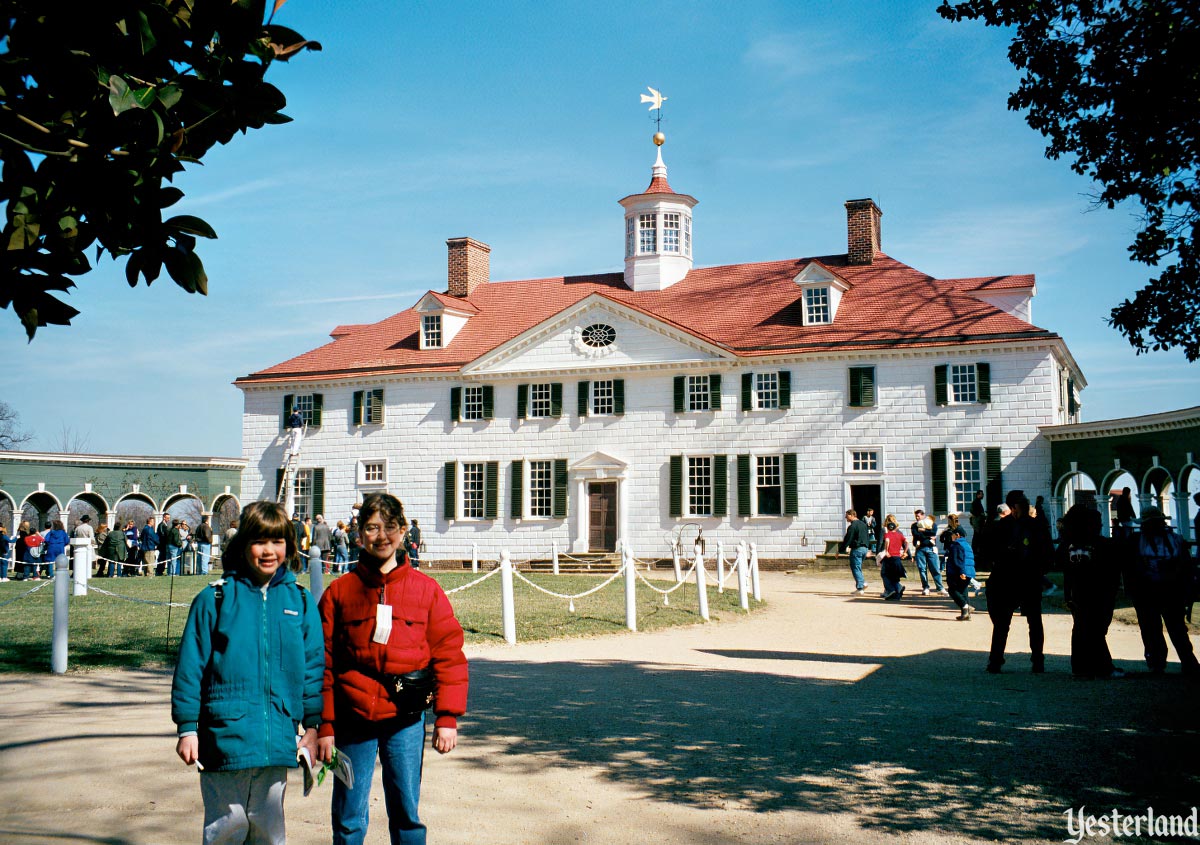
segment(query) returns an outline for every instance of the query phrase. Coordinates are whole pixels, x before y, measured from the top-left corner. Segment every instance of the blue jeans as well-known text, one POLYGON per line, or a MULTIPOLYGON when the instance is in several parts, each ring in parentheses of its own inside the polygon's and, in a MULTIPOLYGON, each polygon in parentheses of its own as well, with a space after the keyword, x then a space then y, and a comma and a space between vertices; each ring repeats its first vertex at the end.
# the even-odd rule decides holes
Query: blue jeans
POLYGON ((211 544, 198 544, 197 549, 197 554, 199 565, 199 570, 200 574, 209 574, 210 568, 211 544))
POLYGON ((169 559, 167 575, 178 575, 181 571, 182 560, 180 556, 182 551, 180 547, 168 544, 167 547, 167 558, 169 559))
POLYGON ((850 551, 849 555, 851 571, 855 581, 856 589, 860 590, 864 588, 865 584, 862 568, 863 562, 867 553, 867 547, 860 547, 850 551))
POLYGON ((335 778, 331 812, 334 845, 363 845, 368 827, 370 794, 377 753, 382 767, 384 793, 391 845, 425 845, 427 828, 417 818, 425 738, 424 714, 376 723, 368 723, 357 720, 347 727, 339 720, 336 748, 349 758, 354 770, 354 787, 351 791, 335 778))
POLYGON ((923 589, 928 589, 929 583, 927 569, 932 572, 935 585, 938 591, 943 590, 939 557, 936 549, 929 547, 923 547, 916 550, 915 559, 923 589))

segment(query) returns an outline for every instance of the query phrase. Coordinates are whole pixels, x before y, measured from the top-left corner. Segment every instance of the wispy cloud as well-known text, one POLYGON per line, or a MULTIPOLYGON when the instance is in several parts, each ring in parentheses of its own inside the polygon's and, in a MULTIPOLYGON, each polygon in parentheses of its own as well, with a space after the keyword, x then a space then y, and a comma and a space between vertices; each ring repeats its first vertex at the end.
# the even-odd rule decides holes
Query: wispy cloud
POLYGON ((801 77, 820 77, 826 82, 832 69, 858 63, 863 57, 851 50, 846 49, 846 44, 835 40, 831 34, 814 32, 790 32, 767 35, 752 42, 743 55, 744 62, 754 69, 765 73, 776 79, 794 80, 801 77))
POLYGON ((426 293, 429 288, 422 288, 402 291, 398 292, 312 299, 308 298, 292 298, 278 300, 275 304, 285 306, 307 307, 313 305, 319 305, 366 302, 401 299, 411 299, 426 293))
POLYGON ((210 205, 226 201, 230 199, 278 187, 283 184, 283 180, 276 178, 262 178, 239 184, 220 191, 206 194, 189 194, 184 201, 187 207, 210 205))

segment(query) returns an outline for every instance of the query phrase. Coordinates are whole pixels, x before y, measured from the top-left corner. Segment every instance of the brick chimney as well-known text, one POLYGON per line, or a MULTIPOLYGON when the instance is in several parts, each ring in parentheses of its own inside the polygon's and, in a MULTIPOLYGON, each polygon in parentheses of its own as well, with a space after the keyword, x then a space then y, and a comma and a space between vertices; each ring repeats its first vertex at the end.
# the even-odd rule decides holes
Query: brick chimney
POLYGON ((489 259, 490 249, 488 245, 468 237, 447 239, 448 255, 448 295, 463 298, 468 297, 478 286, 489 282, 489 259))
POLYGON ((846 201, 848 242, 847 261, 850 265, 867 265, 872 264, 876 255, 880 252, 880 224, 882 212, 871 198, 846 201))

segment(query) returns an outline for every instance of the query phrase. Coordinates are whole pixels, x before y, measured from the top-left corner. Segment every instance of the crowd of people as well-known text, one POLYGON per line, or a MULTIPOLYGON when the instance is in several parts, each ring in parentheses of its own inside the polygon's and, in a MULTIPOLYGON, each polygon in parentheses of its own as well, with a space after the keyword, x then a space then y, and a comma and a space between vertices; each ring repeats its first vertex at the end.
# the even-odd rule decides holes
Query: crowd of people
MULTIPOLYGON (((204 811, 202 841, 212 843, 284 843, 283 805, 287 768, 330 766, 334 773, 331 806, 332 841, 337 845, 361 845, 367 836, 372 782, 377 760, 381 766, 389 835, 392 844, 426 842, 426 828, 418 815, 427 708, 434 712, 431 747, 444 755, 457 746, 457 720, 467 709, 468 668, 463 649, 463 631, 441 586, 411 565, 408 526, 401 501, 386 493, 365 496, 354 527, 359 554, 353 570, 332 582, 316 603, 288 565, 303 557, 296 522, 275 502, 254 502, 242 510, 240 529, 223 553, 224 577, 202 590, 193 601, 182 639, 172 689, 172 717, 178 728, 176 752, 185 764, 200 767, 200 788, 204 811)), ((320 516, 305 535, 309 543, 322 543, 326 534, 337 549, 336 530, 317 531, 324 521, 320 516)))
MULTIPOLYGON (((1021 490, 1011 490, 989 520, 979 491, 970 513, 970 541, 957 513, 946 515, 944 530, 937 534, 934 521, 918 508, 906 537, 893 514, 884 516, 881 535, 871 508, 860 518, 854 509, 844 513, 848 525, 841 547, 849 554, 855 594, 864 596, 869 588, 862 571, 866 555, 874 554, 879 565, 884 600, 900 601, 905 594, 906 561, 915 562, 924 595, 947 595, 960 610, 957 620, 969 621, 974 613, 969 592, 980 590, 975 567, 988 570, 984 592, 993 629, 986 671, 1001 673, 1013 616, 1019 613, 1028 623, 1032 672, 1045 672, 1042 599, 1059 589, 1046 575, 1054 568, 1063 572, 1066 604, 1072 612, 1071 665, 1074 675, 1117 679, 1125 674, 1114 665, 1105 640, 1121 588, 1135 609, 1147 665, 1152 673, 1163 673, 1167 662, 1166 630, 1185 674, 1200 679, 1200 668, 1186 629, 1192 603, 1200 597, 1200 573, 1185 541, 1168 526, 1168 517, 1157 507, 1147 506, 1136 518, 1128 488, 1113 498, 1112 538, 1102 536, 1102 515, 1093 507, 1075 503, 1058 523, 1058 541, 1053 540, 1042 496, 1032 504, 1021 490)), ((1194 529, 1200 537, 1200 513, 1194 529)), ((1200 507, 1200 493, 1193 498, 1200 507)))

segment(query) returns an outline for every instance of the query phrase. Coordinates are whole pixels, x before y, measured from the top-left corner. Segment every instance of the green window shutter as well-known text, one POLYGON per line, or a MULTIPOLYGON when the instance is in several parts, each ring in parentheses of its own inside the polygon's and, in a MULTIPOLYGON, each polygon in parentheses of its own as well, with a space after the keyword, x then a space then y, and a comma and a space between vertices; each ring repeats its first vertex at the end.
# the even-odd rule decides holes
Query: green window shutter
POLYGON ((1067 383, 1067 414, 1072 416, 1078 411, 1075 395, 1075 384, 1073 378, 1068 378, 1067 383))
POLYGON ((949 509, 948 505, 947 454, 945 448, 935 448, 930 451, 932 490, 932 507, 934 515, 947 513, 949 509))
POLYGON ((451 387, 450 394, 451 420, 456 422, 461 419, 462 391, 462 387, 451 387))
POLYGON ((687 393, 686 386, 686 376, 676 376, 673 383, 674 389, 674 409, 676 413, 684 413, 686 406, 686 397, 687 393))
POLYGON ((669 469, 669 515, 673 517, 682 517, 682 491, 683 459, 682 455, 671 455, 669 469))
POLYGON ((553 466, 553 493, 552 514, 554 518, 561 519, 567 517, 568 489, 568 482, 567 463, 566 459, 555 459, 553 466))
POLYGON ((517 417, 520 419, 525 419, 527 415, 528 393, 528 384, 519 384, 517 387, 517 417))
POLYGON ((384 389, 375 389, 372 391, 371 414, 370 422, 373 424, 378 424, 382 425, 384 421, 384 389))
POLYGON ((323 514, 325 509, 324 496, 324 480, 325 472, 324 468, 314 468, 312 471, 312 515, 323 514))
POLYGON ((294 397, 292 394, 286 394, 283 398, 283 412, 281 420, 281 430, 286 428, 287 422, 292 412, 294 397))
POLYGON ((614 415, 624 415, 625 411, 625 392, 623 379, 613 379, 614 408, 614 415))
POLYGON ((728 457, 722 454, 713 456, 713 516, 723 516, 728 514, 728 457))
POLYGON ((443 516, 447 521, 456 519, 456 462, 445 462, 444 467, 443 492, 443 516))
POLYGON ((985 451, 986 495, 989 515, 994 515, 996 507, 1003 502, 1001 456, 1001 449, 989 446, 985 451))
POLYGON ((562 416, 563 391, 563 387, 562 383, 551 383, 551 416, 557 418, 562 416))
POLYGON ((741 411, 750 411, 754 409, 753 400, 753 391, 754 373, 743 373, 741 379, 741 411))
POLYGON ((791 405, 791 374, 789 370, 785 370, 778 373, 779 407, 782 409, 790 409, 791 405))
POLYGON ((363 423, 363 405, 364 391, 355 391, 353 394, 353 424, 360 427, 363 423))
POLYGON ((485 490, 484 519, 496 520, 498 512, 498 471, 499 463, 495 461, 485 462, 485 490))
POLYGON ((977 387, 977 402, 983 404, 990 404, 991 398, 990 363, 976 363, 977 387))
POLYGON ((523 461, 517 460, 511 463, 510 490, 510 516, 514 519, 520 519, 523 515, 523 461))
POLYGON ((590 381, 582 381, 578 383, 577 394, 577 410, 580 417, 588 417, 589 407, 590 381))
POLYGON ((783 510, 785 515, 792 516, 798 515, 798 491, 797 468, 797 453, 784 453, 783 458, 783 464, 784 476, 783 480, 784 494, 783 510))
POLYGON ((738 515, 745 517, 751 516, 751 456, 747 454, 738 454, 737 459, 737 481, 738 515))
POLYGON ((948 388, 947 383, 948 365, 939 365, 935 367, 935 403, 940 406, 948 405, 948 388))
POLYGON ((710 409, 715 411, 721 408, 721 374, 713 374, 709 376, 710 382, 710 409))
POLYGON ((323 394, 312 394, 312 419, 311 426, 318 427, 322 425, 323 399, 323 394))
POLYGON ((490 385, 484 385, 482 389, 483 419, 489 420, 493 419, 494 413, 494 387, 490 385))
POLYGON ((852 367, 849 370, 849 396, 848 403, 850 407, 862 407, 862 393, 861 372, 860 368, 852 367))
POLYGON ((284 469, 281 467, 276 470, 275 483, 274 489, 272 495, 273 500, 279 495, 280 489, 283 483, 283 475, 284 469))
POLYGON ((875 378, 875 367, 861 367, 860 370, 860 394, 863 407, 873 407, 876 403, 875 378))

